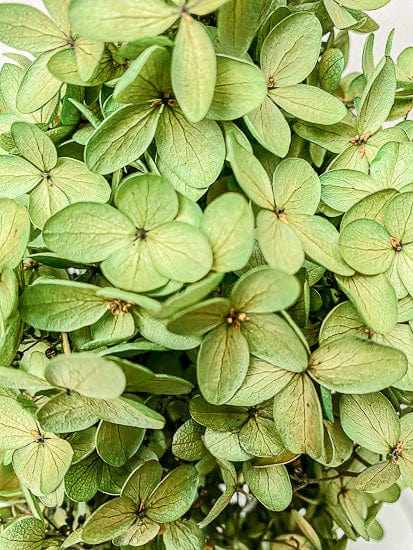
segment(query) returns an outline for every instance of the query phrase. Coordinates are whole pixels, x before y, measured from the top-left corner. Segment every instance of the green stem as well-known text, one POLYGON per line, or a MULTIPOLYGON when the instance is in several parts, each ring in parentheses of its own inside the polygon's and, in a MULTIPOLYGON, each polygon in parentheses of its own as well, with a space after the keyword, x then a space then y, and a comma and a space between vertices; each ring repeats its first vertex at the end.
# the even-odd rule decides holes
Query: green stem
POLYGON ((37 518, 42 521, 45 526, 45 519, 41 509, 38 501, 34 495, 32 494, 30 490, 23 485, 22 486, 22 491, 26 499, 27 504, 33 516, 37 518))
POLYGON ((281 313, 285 319, 294 331, 304 346, 307 351, 308 355, 311 355, 311 350, 307 341, 305 337, 300 329, 296 324, 289 314, 284 310, 281 310, 281 313))

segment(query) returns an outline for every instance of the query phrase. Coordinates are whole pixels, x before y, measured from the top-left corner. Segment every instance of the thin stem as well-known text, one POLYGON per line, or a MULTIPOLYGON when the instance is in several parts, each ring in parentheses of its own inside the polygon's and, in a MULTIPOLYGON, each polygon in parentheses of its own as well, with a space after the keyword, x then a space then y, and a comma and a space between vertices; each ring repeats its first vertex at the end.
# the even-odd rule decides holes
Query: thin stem
POLYGON ((45 523, 45 519, 40 507, 39 503, 36 498, 31 492, 29 489, 28 489, 22 484, 21 488, 24 495, 26 499, 26 501, 32 515, 37 518, 43 522, 43 524, 45 523))
POLYGON ((353 454, 354 458, 364 465, 364 466, 369 467, 372 465, 368 462, 362 457, 357 453, 359 452, 354 451, 353 454))
POLYGON ((292 318, 288 313, 288 312, 284 310, 280 310, 282 311, 280 312, 285 319, 296 334, 304 346, 309 356, 310 354, 311 356, 311 350, 307 341, 304 335, 300 329, 296 324, 292 318))
POLYGON ((297 492, 296 491, 296 496, 298 497, 305 502, 309 504, 316 505, 318 505, 320 501, 306 497, 301 494, 297 492))
POLYGON ((59 532, 59 528, 57 524, 55 524, 53 520, 46 515, 44 517, 47 522, 52 526, 55 531, 59 532))
POLYGON ((343 477, 357 477, 359 474, 355 472, 345 471, 340 472, 340 473, 333 476, 328 476, 323 478, 311 479, 305 479, 301 480, 294 476, 290 476, 293 480, 297 481, 301 481, 301 484, 296 487, 294 491, 302 490, 300 489, 307 487, 305 486, 311 485, 318 484, 322 482, 326 482, 337 479, 343 477))
POLYGON ((62 337, 63 348, 64 354, 68 355, 71 354, 71 350, 69 338, 67 332, 63 332, 61 333, 62 337))

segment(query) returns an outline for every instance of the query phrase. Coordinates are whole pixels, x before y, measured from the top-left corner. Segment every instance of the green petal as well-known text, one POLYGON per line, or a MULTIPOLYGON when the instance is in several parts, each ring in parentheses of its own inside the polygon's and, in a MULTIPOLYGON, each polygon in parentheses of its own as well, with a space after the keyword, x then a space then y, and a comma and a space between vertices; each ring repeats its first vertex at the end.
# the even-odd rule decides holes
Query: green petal
POLYGON ((365 341, 353 336, 348 336, 328 342, 317 349, 311 356, 309 366, 309 374, 320 384, 330 389, 344 393, 362 394, 382 390, 396 382, 407 372, 407 359, 402 352, 389 346, 385 346, 369 341, 365 341))
POLYGON ((314 261, 332 271, 341 275, 351 275, 355 271, 343 261, 338 249, 338 244, 339 234, 332 223, 326 219, 319 216, 297 215, 295 214, 288 217, 289 222, 292 229, 300 239, 305 253, 314 261))
POLYGON ((82 346, 81 350, 88 350, 105 345, 109 345, 119 343, 129 339, 134 336, 137 331, 132 313, 125 313, 118 315, 107 312, 92 326, 90 328, 92 341, 82 346))
POLYGON ((18 548, 21 550, 43 550, 45 543, 45 529, 44 522, 37 518, 27 516, 16 520, 6 527, 4 529, 0 534, 0 543, 3 550, 15 550, 18 548))
POLYGON ((0 267, 9 267, 13 269, 18 265, 23 255, 29 239, 30 227, 30 223, 27 212, 24 207, 17 204, 14 200, 8 199, 0 199, 0 267))
POLYGON ((27 390, 34 393, 40 391, 53 389, 50 385, 41 378, 32 374, 26 372, 22 369, 17 369, 6 367, 0 367, 0 383, 2 388, 18 389, 27 390))
POLYGON ((62 331, 69 332, 94 323, 108 310, 109 301, 98 297, 95 292, 99 287, 80 283, 64 281, 49 281, 27 287, 20 301, 20 312, 25 321, 34 327, 49 331, 58 332, 62 331))
POLYGON ((321 186, 317 175, 309 163, 302 159, 287 159, 278 164, 273 176, 273 191, 275 203, 278 208, 284 208, 287 216, 290 214, 314 214, 319 205, 321 193, 321 186))
POLYGON ((389 3, 389 0, 340 0, 341 4, 349 8, 360 10, 375 10, 380 8, 389 3))
POLYGON ((340 252, 346 262, 359 272, 368 275, 374 275, 388 271, 396 253, 396 249, 392 246, 389 233, 375 220, 366 220, 356 220, 346 226, 341 233, 339 243, 340 252))
POLYGON ((181 222, 170 222, 158 227, 150 232, 147 237, 150 256, 158 272, 167 277, 173 280, 183 282, 194 282, 202 278, 208 273, 212 266, 213 260, 211 248, 208 240, 205 234, 198 229, 188 224, 181 222))
POLYGON ((189 12, 198 15, 205 15, 217 9, 226 2, 229 0, 188 0, 186 6, 189 12))
POLYGON ((321 57, 319 68, 320 82, 321 88, 329 93, 334 93, 338 88, 346 63, 343 52, 337 48, 328 48, 321 57))
POLYGON ((42 177, 40 170, 27 161, 23 158, 15 156, 2 156, 0 158, 0 168, 1 172, 0 177, 0 196, 7 198, 15 198, 29 192, 41 181, 42 177))
POLYGON ((262 6, 260 0, 250 0, 248 3, 241 0, 231 0, 218 11, 218 41, 223 52, 238 58, 244 58, 258 29, 259 25, 259 18, 262 6))
POLYGON ((395 141, 390 141, 382 146, 379 150, 370 167, 370 175, 379 187, 387 187, 400 190, 409 185, 413 180, 413 143, 398 143, 395 141))
POLYGON ((68 7, 70 3, 70 0, 44 0, 43 2, 47 10, 52 18, 65 33, 70 32, 70 27, 68 17, 68 7))
POLYGON ((237 311, 251 312, 256 313, 269 313, 286 309, 292 305, 298 297, 300 290, 299 282, 296 278, 282 271, 278 271, 264 266, 250 270, 237 281, 231 292, 231 302, 237 311))
POLYGON ((12 137, 19 154, 35 166, 41 171, 48 171, 55 167, 57 162, 57 154, 55 146, 48 136, 41 130, 37 126, 23 122, 14 122, 11 128, 12 137))
POLYGON ((295 84, 297 85, 278 88, 269 91, 270 96, 278 106, 294 116, 308 122, 312 122, 316 124, 320 124, 331 125, 339 122, 346 116, 346 109, 339 99, 318 88, 304 84, 295 84))
POLYGON ((395 291, 385 275, 381 274, 373 276, 366 276, 357 274, 351 277, 342 277, 336 276, 339 286, 352 302, 368 327, 375 332, 382 333, 386 333, 393 329, 397 321, 397 299, 395 291))
POLYGON ((220 324, 225 323, 230 309, 230 304, 228 300, 223 298, 212 298, 189 307, 184 311, 179 312, 177 316, 168 323, 168 329, 179 334, 190 334, 201 335, 211 330, 220 324))
POLYGON ((72 465, 69 470, 64 479, 65 491, 69 498, 77 502, 86 502, 94 497, 98 490, 98 482, 101 476, 101 466, 102 462, 96 453, 93 453, 84 459, 76 464, 72 465))
POLYGON ((62 82, 52 75, 48 68, 48 63, 54 52, 53 50, 44 53, 37 58, 30 66, 25 73, 18 91, 16 103, 18 110, 23 113, 32 113, 36 111, 47 104, 52 98, 58 94, 62 86, 62 82))
POLYGON ((286 509, 289 505, 292 499, 292 489, 286 466, 253 467, 250 463, 246 463, 243 468, 245 480, 254 496, 268 509, 274 511, 279 512, 286 509))
POLYGON ((268 361, 280 367, 293 372, 303 372, 307 366, 307 354, 301 342, 294 331, 286 321, 278 315, 274 314, 249 314, 249 320, 242 324, 242 332, 247 340, 251 354, 265 361, 268 361))
POLYGON ((137 106, 131 105, 122 108, 110 115, 97 129, 88 141, 85 152, 85 160, 90 169, 102 174, 107 174, 123 167, 129 163, 138 159, 145 151, 154 137, 161 110, 150 106, 137 106))
POLYGON ((126 426, 121 426, 111 423, 101 422, 96 433, 96 449, 100 457, 107 463, 115 467, 121 467, 136 453, 143 439, 145 433, 144 429, 126 426))
POLYGON ((54 215, 46 224, 43 231, 43 237, 48 247, 63 257, 76 261, 91 263, 101 261, 109 257, 113 252, 131 242, 136 232, 136 228, 125 215, 108 205, 93 203, 79 203, 68 207, 54 215), (80 220, 77 225, 74 220, 80 220))
POLYGON ((18 299, 18 287, 16 277, 13 271, 7 267, 2 269, 0 279, 0 336, 4 336, 7 318, 12 314, 18 299))
POLYGON ((162 319, 169 318, 175 315, 179 312, 201 301, 209 295, 218 285, 221 281, 223 277, 223 273, 210 273, 203 279, 186 287, 180 291, 172 295, 163 302, 161 312, 156 316, 162 319))
POLYGON ((322 454, 323 431, 322 414, 321 406, 314 385, 310 379, 306 374, 296 374, 286 387, 274 397, 274 406, 273 411, 276 427, 285 446, 290 451, 296 453, 305 453, 316 459, 322 454))
POLYGON ((353 221, 359 219, 372 219, 384 226, 386 208, 390 200, 399 193, 393 189, 386 189, 369 195, 357 203, 349 210, 345 214, 341 223, 341 230, 347 225, 353 221))
POLYGON ((114 99, 120 102, 127 103, 142 104, 149 103, 163 96, 166 90, 171 90, 170 70, 171 56, 168 50, 157 45, 154 45, 147 48, 134 60, 130 63, 129 67, 118 80, 114 89, 114 99))
POLYGON ((274 202, 273 194, 270 180, 263 166, 253 154, 243 146, 234 132, 231 131, 226 133, 227 157, 230 163, 235 176, 240 186, 247 196, 253 200, 257 205, 263 208, 273 208, 274 202))
POLYGON ((196 347, 200 344, 201 338, 197 336, 189 335, 182 335, 176 334, 168 330, 165 321, 156 319, 141 311, 138 315, 139 329, 142 336, 151 342, 168 349, 183 350, 188 350, 196 347))
POLYGON ((33 494, 37 496, 46 495, 54 491, 59 486, 70 466, 73 454, 73 450, 67 441, 58 438, 52 434, 45 434, 44 441, 41 443, 34 441, 30 444, 16 450, 13 454, 13 467, 17 476, 22 484, 26 486, 33 494))
POLYGON ((103 176, 92 172, 81 162, 75 159, 67 158, 60 158, 55 167, 50 172, 51 185, 58 187, 67 197, 71 204, 78 202, 87 202, 85 201, 104 203, 108 201, 110 197, 110 187, 106 180, 103 176))
POLYGON ((335 0, 324 0, 323 2, 329 15, 333 22, 336 27, 340 29, 345 29, 351 27, 357 23, 357 19, 354 18, 352 14, 348 11, 335 0))
POLYGON ((270 457, 279 455, 284 450, 284 446, 279 436, 277 427, 273 421, 262 416, 258 415, 258 416, 250 418, 240 431, 239 436, 240 443, 247 453, 257 457, 270 457))
POLYGON ((359 201, 378 190, 377 185, 371 177, 365 173, 347 169, 335 169, 327 172, 320 177, 321 187, 321 198, 323 202, 332 208, 340 212, 346 212, 359 201))
POLYGON ((230 400, 230 405, 249 406, 254 406, 263 401, 269 400, 283 389, 291 380, 295 376, 293 373, 252 356, 250 362, 246 376, 241 386, 230 400))
POLYGON ((248 368, 249 358, 248 344, 243 334, 234 327, 228 327, 223 324, 214 329, 203 339, 198 356, 197 369, 198 382, 202 393, 206 400, 217 405, 227 402, 234 394, 243 382, 248 368))
POLYGON ((117 207, 132 220, 136 227, 144 229, 148 231, 164 223, 172 221, 176 216, 178 212, 178 196, 168 181, 156 175, 151 174, 139 175, 134 174, 124 179, 121 185, 116 192, 115 201, 117 207))
POLYGON ((109 281, 114 285, 123 289, 135 292, 145 292, 156 289, 164 285, 168 282, 168 278, 158 272, 152 259, 148 243, 144 240, 136 240, 125 243, 111 254, 101 265, 102 272, 109 281))
POLYGON ((172 56, 171 76, 173 89, 177 100, 188 121, 195 123, 203 119, 210 108, 214 93, 217 72, 215 51, 208 34, 202 24, 187 14, 181 17, 172 56))
POLYGON ((219 55, 217 58, 217 78, 212 103, 206 117, 216 120, 234 120, 243 116, 258 108, 265 98, 267 89, 264 75, 255 65, 241 60, 225 56, 219 55))
POLYGON ((179 11, 167 5, 161 0, 137 0, 132 4, 127 0, 102 0, 98 7, 93 0, 76 0, 71 3, 69 13, 71 25, 76 33, 93 40, 100 40, 108 42, 129 42, 145 37, 151 37, 162 33, 177 20, 179 11))
POLYGON ((393 407, 386 397, 379 393, 372 393, 364 395, 345 395, 340 398, 340 416, 342 425, 345 432, 352 440, 373 452, 380 454, 387 455, 396 445, 400 436, 400 427, 397 415, 393 407))
POLYGON ((330 126, 326 126, 315 124, 308 124, 302 121, 294 123, 294 129, 298 135, 334 153, 340 153, 349 146, 349 141, 357 133, 355 128, 351 125, 343 122, 330 126))
POLYGON ((204 212, 201 224, 201 229, 207 236, 212 246, 213 258, 212 270, 219 272, 235 271, 244 267, 251 255, 254 241, 254 218, 250 207, 246 200, 238 193, 225 193, 208 205, 204 212))
POLYGON ((2 437, 0 443, 0 450, 16 449, 23 446, 28 445, 34 441, 35 437, 32 432, 38 432, 38 427, 37 423, 32 415, 22 407, 13 399, 6 397, 0 397, 0 425, 2 433, 2 437))
POLYGON ((44 405, 39 410, 37 416, 42 427, 47 430, 57 433, 78 432, 86 429, 94 425, 100 419, 89 409, 87 400, 79 395, 62 393, 52 398, 44 405))
POLYGON ((386 120, 393 104, 396 88, 396 80, 394 63, 390 57, 385 57, 378 65, 375 71, 367 85, 360 100, 360 105, 357 118, 357 126, 358 132, 361 136, 367 132, 372 134, 378 130, 386 120))
POLYGON ((400 127, 397 126, 393 127, 380 129, 374 134, 369 138, 365 146, 365 155, 368 162, 371 163, 374 159, 383 145, 391 142, 404 143, 408 144, 410 141, 405 131, 400 127))
POLYGON ((335 308, 330 311, 323 321, 319 335, 319 341, 320 345, 344 336, 358 336, 362 338, 366 338, 369 336, 366 332, 366 324, 361 318, 353 304, 349 301, 345 301, 336 306, 335 308))
POLYGON ((139 504, 141 502, 147 500, 161 480, 163 469, 159 462, 155 460, 149 460, 136 468, 127 480, 122 489, 122 496, 126 497, 139 504))
POLYGON ((384 216, 384 226, 390 234, 398 239, 402 244, 404 243, 408 245, 413 242, 413 192, 397 194, 388 204, 384 216))
POLYGON ((403 455, 399 457, 397 464, 401 474, 403 480, 407 487, 412 488, 413 486, 413 454, 409 451, 404 451, 403 455))
POLYGON ((322 31, 319 21, 312 13, 298 13, 286 18, 273 28, 264 41, 261 52, 261 65, 267 76, 273 78, 275 87, 281 87, 298 84, 304 80, 312 70, 316 64, 319 56, 322 31))
POLYGON ((3 4, 0 8, 0 40, 6 44, 20 50, 28 51, 34 54, 44 52, 64 45, 66 41, 65 33, 50 19, 40 11, 28 5, 10 4, 3 4))
POLYGON ((155 137, 158 153, 162 160, 174 174, 191 186, 199 188, 206 188, 216 180, 222 169, 225 157, 225 145, 221 130, 215 121, 205 120, 195 123, 188 122, 179 109, 168 107, 163 111, 155 137))
POLYGON ((60 355, 53 359, 48 365, 46 369, 45 377, 52 385, 75 391, 85 397, 105 399, 113 399, 120 396, 124 391, 126 383, 125 377, 121 368, 114 363, 90 353, 75 353, 68 355, 60 355))
POLYGON ((96 69, 98 66, 104 51, 104 42, 98 42, 92 41, 78 36, 75 41, 74 49, 79 75, 82 81, 86 81, 90 80, 94 74, 96 69))
POLYGON ((145 508, 147 517, 159 523, 175 521, 186 513, 194 501, 197 491, 199 480, 196 468, 191 465, 183 465, 173 470, 164 478, 147 499, 145 508))
POLYGON ((276 214, 268 210, 261 210, 258 214, 256 219, 257 227, 257 238, 266 261, 273 269, 281 269, 289 273, 295 273, 299 270, 303 263, 305 258, 303 248, 300 240, 294 231, 285 223, 278 218, 276 214))
POLYGON ((291 141, 291 133, 289 125, 281 111, 268 94, 264 99, 261 106, 250 112, 244 119, 250 131, 256 140, 264 147, 274 154, 280 157, 284 157, 287 155, 291 141))
POLYGON ((235 407, 227 405, 216 406, 208 402, 202 397, 198 395, 191 400, 190 405, 190 414, 197 424, 211 429, 218 432, 238 432, 249 419, 249 413, 247 408, 243 407, 235 407))
POLYGON ((65 193, 57 186, 51 185, 46 180, 42 180, 32 192, 29 201, 29 210, 30 218, 34 226, 39 228, 43 228, 45 224, 52 216, 54 214, 62 210, 69 205, 69 200, 65 193))
POLYGON ((205 447, 201 438, 204 432, 203 428, 193 420, 190 418, 180 426, 173 436, 172 449, 173 454, 179 458, 189 461, 195 461, 201 459, 205 454, 205 447))
POLYGON ((353 488, 368 493, 376 493, 384 490, 395 484, 400 477, 400 471, 399 464, 396 464, 390 460, 387 460, 373 465, 360 473, 357 477, 352 479, 348 486, 349 488, 353 488))
MULTIPOLYGON (((61 50, 54 54, 47 63, 47 67, 50 73, 59 81, 78 86, 92 87, 101 85, 105 82, 116 78, 122 74, 122 67, 114 62, 113 58, 109 50, 104 50, 95 69, 93 74, 89 80, 85 82, 80 76, 75 44, 74 48, 69 47, 61 50)), ((96 60, 91 58, 92 65, 96 60)), ((84 41, 83 37, 81 40, 84 41)))
POLYGON ((105 503, 96 510, 88 519, 82 530, 82 540, 90 544, 99 544, 115 537, 127 530, 136 519, 137 505, 131 499, 124 497, 117 497, 105 503))
POLYGON ((194 520, 187 520, 177 521, 167 524, 165 532, 163 536, 163 542, 165 546, 165 550, 174 550, 179 547, 182 550, 201 550, 204 548, 205 540, 205 533, 197 525, 194 520))
POLYGON ((410 243, 407 247, 406 245, 403 255, 399 258, 398 267, 398 272, 401 280, 408 291, 410 295, 413 295, 413 283, 412 279, 413 259, 413 243, 410 243))
POLYGON ((210 453, 215 457, 222 460, 227 460, 237 462, 243 462, 251 459, 252 455, 246 453, 240 444, 238 434, 235 432, 218 432, 207 428, 204 437, 205 444, 210 453))
POLYGON ((132 526, 122 534, 116 537, 112 542, 118 546, 130 545, 132 547, 145 545, 151 541, 160 531, 160 525, 145 516, 141 518, 138 518, 132 526))

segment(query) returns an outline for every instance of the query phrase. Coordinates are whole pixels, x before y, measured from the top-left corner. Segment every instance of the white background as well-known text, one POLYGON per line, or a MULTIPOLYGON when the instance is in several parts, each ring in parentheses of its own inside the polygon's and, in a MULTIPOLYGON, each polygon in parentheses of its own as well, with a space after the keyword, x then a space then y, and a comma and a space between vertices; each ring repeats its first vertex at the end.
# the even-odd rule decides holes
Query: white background
MULTIPOLYGON (((413 550, 413 493, 407 489, 397 504, 385 504, 380 514, 380 519, 385 528, 386 534, 384 540, 378 543, 374 542, 358 542, 349 544, 349 550, 413 550)), ((396 30, 392 52, 394 60, 405 47, 413 46, 413 0, 392 0, 389 4, 383 8, 370 14, 380 25, 379 31, 377 31, 375 45, 376 61, 383 55, 387 36, 392 29, 396 30)), ((352 32, 352 47, 348 71, 361 71, 361 54, 365 36, 352 32)), ((41 0, 14 0, 14 2, 30 4, 41 9, 43 6, 41 0)), ((7 59, 3 57, 2 52, 12 50, 0 44, 0 65, 7 59)), ((1 4, 13 0, 0 0, 1 4)))

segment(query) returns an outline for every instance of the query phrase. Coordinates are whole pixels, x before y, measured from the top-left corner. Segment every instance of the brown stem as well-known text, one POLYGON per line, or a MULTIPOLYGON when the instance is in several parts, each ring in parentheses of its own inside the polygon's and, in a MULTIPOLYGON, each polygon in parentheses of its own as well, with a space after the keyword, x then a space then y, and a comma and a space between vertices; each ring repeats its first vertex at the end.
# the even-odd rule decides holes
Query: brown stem
POLYGON ((353 453, 354 458, 364 465, 364 466, 369 467, 372 465, 368 462, 355 451, 353 453))

